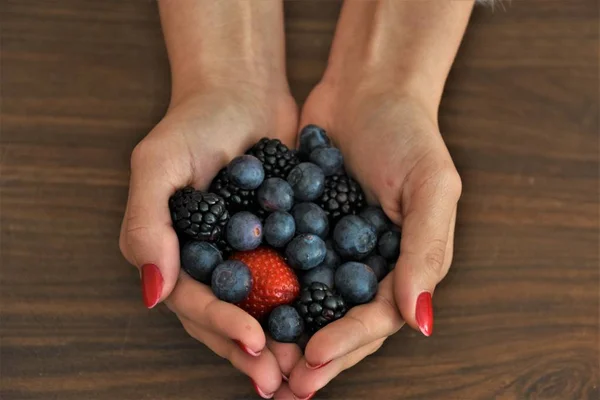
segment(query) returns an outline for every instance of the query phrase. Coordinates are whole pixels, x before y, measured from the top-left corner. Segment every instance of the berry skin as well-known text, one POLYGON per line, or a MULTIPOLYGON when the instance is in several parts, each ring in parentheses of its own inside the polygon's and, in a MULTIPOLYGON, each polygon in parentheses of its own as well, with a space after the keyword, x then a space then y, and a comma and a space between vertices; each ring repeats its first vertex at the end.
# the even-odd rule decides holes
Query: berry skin
POLYGON ((258 188, 262 183, 265 176, 263 166, 259 159, 251 155, 244 155, 234 158, 227 167, 227 170, 229 178, 233 183, 242 189, 251 190, 258 188))
POLYGON ((319 282, 315 282, 303 288, 299 298, 296 302, 295 306, 299 314, 304 320, 306 330, 312 334, 332 322, 344 316, 347 310, 346 304, 343 298, 326 285, 319 282))
POLYGON ((235 214, 231 217, 227 225, 226 236, 228 244, 235 249, 241 251, 246 251, 256 249, 261 244, 263 233, 263 228, 259 218, 250 212, 243 211, 235 214))
POLYGON ((257 157, 263 164, 265 174, 265 178, 276 177, 286 179, 289 173, 292 168, 299 164, 299 160, 295 152, 291 150, 278 139, 263 138, 253 146, 247 153, 257 157))
POLYGON ((321 168, 312 163, 306 162, 299 164, 291 170, 287 178, 288 183, 291 185, 296 199, 302 201, 312 201, 320 197, 323 192, 325 184, 325 176, 321 168))
POLYGON ((335 286, 346 302, 352 305, 357 305, 366 303, 372 300, 375 296, 377 292, 377 278, 373 270, 365 264, 357 262, 348 262, 343 264, 336 270, 334 279, 335 281, 335 286))
POLYGON ((327 213, 330 220, 330 225, 333 226, 344 216, 357 214, 365 207, 365 196, 359 184, 347 175, 333 175, 326 178, 325 183, 325 188, 321 196, 315 202, 327 213))
POLYGON ((393 231, 386 231, 380 238, 378 242, 378 250, 380 255, 384 257, 387 261, 394 262, 398 259, 400 251, 400 241, 401 237, 399 232, 393 231))
POLYGON ((270 314, 268 320, 268 329, 271 336, 276 342, 293 343, 297 341, 304 331, 304 322, 294 307, 287 305, 282 305, 274 309, 270 314))
POLYGON ((223 301, 231 303, 237 303, 242 301, 248 297, 251 292, 253 284, 252 276, 248 267, 242 262, 234 260, 227 260, 216 267, 212 274, 211 287, 216 297, 223 301))
POLYGON ((296 229, 297 233, 309 233, 314 234, 324 239, 325 239, 329 232, 329 221, 325 212, 316 204, 306 202, 304 203, 299 203, 294 206, 291 213, 296 223, 296 229))
POLYGON ((298 297, 300 290, 299 283, 295 273, 285 262, 282 256, 275 250, 265 247, 259 247, 258 249, 246 252, 238 252, 233 254, 230 259, 239 260, 246 264, 250 270, 253 280, 253 287, 247 299, 237 305, 243 309, 258 320, 262 321, 272 310, 278 306, 291 303, 298 297))
POLYGON ((360 217, 355 215, 350 215, 342 218, 335 227, 333 234, 333 239, 335 248, 342 257, 349 259, 358 260, 367 256, 375 247, 377 243, 377 237, 373 228, 370 224, 360 217))
POLYGON ((304 154, 308 156, 312 151, 318 147, 330 145, 330 141, 327 135, 325 130, 318 126, 311 124, 304 127, 301 131, 299 137, 299 151, 304 154))
POLYGON ((391 222, 380 207, 369 206, 360 212, 359 215, 373 226, 376 232, 378 238, 386 231, 390 229, 391 225, 391 222))
POLYGON ((286 247, 285 254, 290 265, 294 268, 304 270, 308 270, 317 266, 325 259, 326 253, 326 246, 323 240, 313 234, 300 234, 293 239, 286 247))
POLYGON ((365 259, 364 262, 367 265, 372 269, 376 276, 378 281, 380 281, 388 274, 389 270, 388 264, 384 257, 374 254, 365 259))
POLYGON ((196 190, 190 186, 177 190, 169 200, 169 207, 174 228, 179 235, 189 238, 201 241, 215 242, 219 240, 229 220, 229 214, 226 208, 223 198, 213 193, 208 193, 196 190))
POLYGON ((341 152, 339 149, 332 147, 318 147, 311 152, 309 157, 309 161, 317 165, 322 169, 325 176, 328 176, 336 174, 339 171, 343 164, 343 157, 341 152))
POLYGON ((182 247, 180 255, 181 261, 181 268, 193 278, 202 283, 209 284, 211 280, 212 273, 216 266, 222 263, 223 259, 220 251, 214 246, 207 242, 189 241, 182 247))
POLYGON ((294 219, 291 214, 281 211, 277 211, 272 213, 266 218, 263 229, 264 233, 263 234, 265 241, 270 245, 276 248, 284 247, 294 236, 296 231, 296 227, 294 219))
POLYGON ((269 212, 276 211, 289 211, 292 207, 294 203, 294 193, 292 188, 288 182, 280 178, 274 177, 265 180, 257 191, 257 200, 262 209, 269 212))
POLYGON ((233 183, 229 178, 226 168, 222 168, 210 185, 210 191, 215 193, 224 199, 227 209, 230 215, 240 211, 249 211, 255 213, 259 208, 256 199, 255 190, 246 190, 242 189, 233 183))
POLYGON ((326 255, 324 261, 320 265, 326 266, 332 269, 336 269, 341 263, 341 259, 335 250, 331 241, 327 239, 326 243, 326 255))
POLYGON ((322 264, 305 272, 300 279, 302 286, 310 286, 314 282, 319 282, 324 284, 331 288, 334 287, 334 276, 335 272, 334 269, 322 264))

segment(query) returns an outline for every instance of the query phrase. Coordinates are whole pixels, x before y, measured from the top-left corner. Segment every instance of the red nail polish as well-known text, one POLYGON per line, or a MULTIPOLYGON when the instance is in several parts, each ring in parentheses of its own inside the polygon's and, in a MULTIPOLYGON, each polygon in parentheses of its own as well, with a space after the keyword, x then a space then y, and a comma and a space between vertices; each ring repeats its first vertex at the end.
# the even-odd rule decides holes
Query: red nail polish
POLYGON ((294 394, 294 399, 297 400, 309 400, 314 396, 316 392, 314 392, 308 395, 308 396, 303 398, 299 398, 295 395, 294 394))
POLYGON ((252 380, 252 385, 253 383, 254 388, 258 395, 264 399, 270 399, 273 397, 274 393, 268 394, 264 393, 256 383, 252 380))
POLYGON ((245 344, 238 340, 234 340, 235 343, 245 352, 250 355, 254 357, 256 357, 260 356, 261 352, 262 351, 256 352, 254 351, 245 345, 245 344))
POLYGON ((159 301, 162 293, 163 283, 164 283, 163 278, 157 266, 153 264, 144 264, 141 269, 141 276, 143 300, 147 308, 152 309, 159 301))
POLYGON ((416 308, 416 320, 420 330, 424 335, 428 337, 432 334, 433 326, 433 315, 432 300, 431 293, 427 292, 423 292, 417 297, 416 308))
POLYGON ((315 370, 323 367, 329 364, 332 360, 330 360, 324 363, 319 364, 315 366, 312 365, 307 362, 305 363, 307 368, 311 370, 315 370))

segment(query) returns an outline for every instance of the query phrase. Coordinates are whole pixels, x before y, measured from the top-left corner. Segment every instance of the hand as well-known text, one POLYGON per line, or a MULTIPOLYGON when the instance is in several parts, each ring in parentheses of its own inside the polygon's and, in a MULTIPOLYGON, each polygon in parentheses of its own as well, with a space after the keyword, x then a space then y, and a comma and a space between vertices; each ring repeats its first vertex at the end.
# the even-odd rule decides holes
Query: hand
POLYGON ((120 237, 120 247, 126 259, 140 270, 145 290, 144 299, 149 308, 162 301, 177 315, 187 332, 222 357, 226 358, 239 370, 251 377, 260 394, 267 395, 276 391, 281 382, 281 371, 274 356, 265 345, 265 334, 257 321, 237 306, 219 301, 208 287, 195 281, 180 271, 178 239, 171 225, 168 200, 175 190, 189 184, 199 189, 205 189, 221 167, 234 157, 242 153, 263 135, 278 137, 286 143, 292 144, 295 136, 297 110, 293 100, 286 90, 265 90, 264 86, 238 82, 230 87, 207 87, 177 100, 170 108, 164 118, 134 150, 131 161, 131 177, 129 197, 120 237))
POLYGON ((404 322, 428 336, 433 332, 433 317, 431 296, 440 280, 444 278, 451 263, 457 203, 461 192, 461 182, 439 131, 437 113, 446 78, 463 35, 474 1, 450 2, 419 1, 415 2, 345 0, 339 19, 326 71, 321 82, 311 93, 304 106, 300 126, 316 124, 325 128, 344 155, 346 167, 361 184, 369 200, 379 203, 394 223, 402 227, 401 253, 396 268, 380 283, 378 294, 372 302, 352 309, 342 318, 316 333, 307 344, 304 357, 296 363, 289 380, 289 386, 283 385, 275 398, 305 398, 321 388, 342 371, 378 349, 386 338, 400 329, 404 322), (307 365, 321 366, 311 369, 307 365))

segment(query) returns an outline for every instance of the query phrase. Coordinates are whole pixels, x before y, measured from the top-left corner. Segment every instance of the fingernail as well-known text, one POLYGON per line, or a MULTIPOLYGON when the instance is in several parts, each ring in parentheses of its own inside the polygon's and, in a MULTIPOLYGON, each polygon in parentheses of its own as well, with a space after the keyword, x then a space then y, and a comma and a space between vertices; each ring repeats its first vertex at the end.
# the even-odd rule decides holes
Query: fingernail
POLYGON ((144 264, 141 269, 141 276, 143 300, 147 308, 152 309, 159 301, 162 293, 163 283, 163 278, 157 266, 153 264, 144 264))
POLYGON ((252 380, 252 385, 253 383, 254 388, 258 395, 264 399, 271 399, 275 393, 267 394, 252 380))
POLYGON ((433 326, 433 315, 432 300, 431 293, 427 292, 423 292, 417 297, 416 308, 416 320, 420 330, 424 335, 428 337, 432 334, 433 326))
POLYGON ((310 364, 307 362, 305 362, 307 368, 311 370, 315 370, 323 367, 327 365, 332 361, 330 360, 324 363, 319 364, 315 366, 310 364))
POLYGON ((301 398, 300 398, 295 395, 293 395, 294 399, 297 400, 309 400, 314 396, 316 392, 314 392, 310 393, 307 397, 301 398))
POLYGON ((288 382, 289 380, 289 379, 286 375, 282 373, 282 377, 284 381, 288 382))
POLYGON ((251 349, 239 340, 234 340, 239 347, 245 352, 250 355, 254 357, 256 357, 260 356, 261 352, 261 351, 256 352, 251 349))

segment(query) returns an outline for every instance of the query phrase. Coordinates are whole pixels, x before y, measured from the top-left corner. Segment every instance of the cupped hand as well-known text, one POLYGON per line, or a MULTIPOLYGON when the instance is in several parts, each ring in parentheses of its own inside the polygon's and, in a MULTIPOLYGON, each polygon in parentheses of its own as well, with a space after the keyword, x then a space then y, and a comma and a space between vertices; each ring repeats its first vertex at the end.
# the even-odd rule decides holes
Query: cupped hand
MULTIPOLYGON (((343 86, 323 80, 309 96, 302 113, 300 126, 315 124, 325 128, 335 144, 344 154, 346 168, 360 183, 370 201, 378 203, 394 223, 402 228, 400 257, 394 270, 380 283, 377 297, 370 303, 354 308, 343 318, 329 325, 315 334, 307 344, 304 357, 297 362, 290 376, 289 387, 297 398, 303 398, 320 389, 338 374, 378 349, 386 338, 400 329, 404 322, 428 336, 433 332, 433 316, 431 298, 436 286, 446 275, 451 263, 457 203, 461 193, 461 181, 440 133, 437 122, 437 107, 407 91, 392 88, 374 78, 354 81, 348 79, 343 86)), ((285 398, 287 388, 283 388, 276 397, 285 398)))
POLYGON ((279 137, 284 143, 293 144, 296 135, 297 111, 294 101, 286 91, 265 91, 263 87, 239 83, 230 87, 204 87, 173 102, 162 121, 137 145, 132 154, 129 197, 120 235, 120 248, 126 259, 140 270, 145 305, 150 308, 163 301, 177 315, 187 332, 251 378, 259 395, 267 398, 279 388, 282 378, 279 366, 272 352, 266 346, 266 337, 260 325, 253 317, 234 305, 218 300, 207 286, 193 280, 180 270, 178 237, 172 227, 168 204, 169 197, 179 188, 190 185, 198 189, 205 189, 221 167, 234 157, 242 153, 262 136, 279 137))

